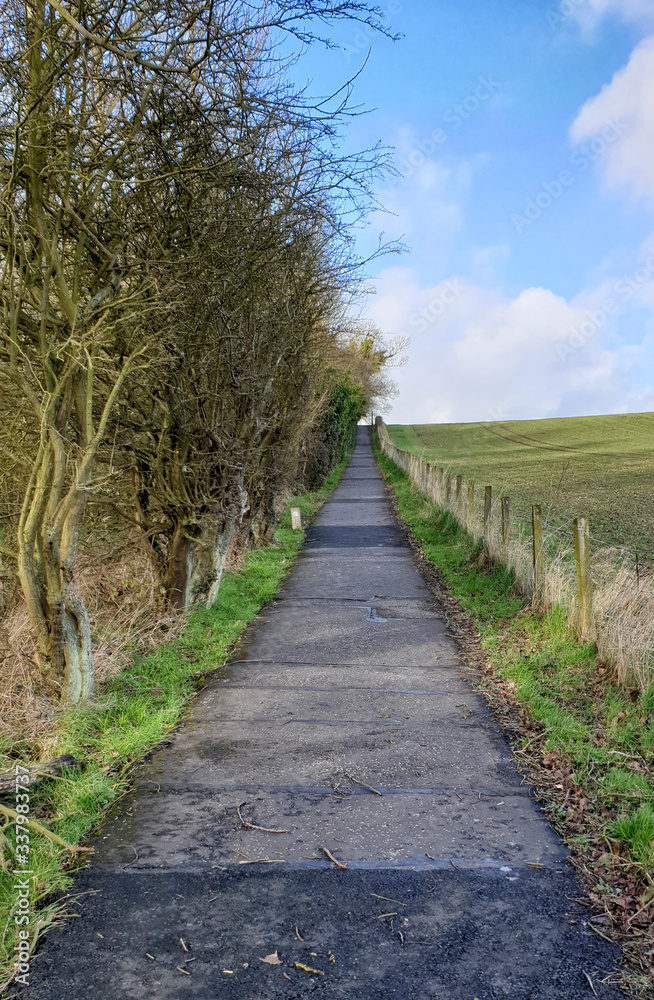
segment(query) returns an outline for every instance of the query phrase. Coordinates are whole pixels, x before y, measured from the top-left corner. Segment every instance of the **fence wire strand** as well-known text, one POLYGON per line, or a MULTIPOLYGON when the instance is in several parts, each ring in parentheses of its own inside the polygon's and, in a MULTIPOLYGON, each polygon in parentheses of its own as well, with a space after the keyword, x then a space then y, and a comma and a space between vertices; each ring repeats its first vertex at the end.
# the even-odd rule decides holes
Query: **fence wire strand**
POLYGON ((533 548, 533 510, 520 503, 504 505, 501 498, 493 490, 489 506, 485 487, 473 486, 474 492, 470 508, 467 477, 455 477, 450 469, 433 466, 420 456, 398 448, 390 439, 385 423, 378 417, 376 424, 380 445, 385 455, 404 471, 425 496, 449 511, 476 540, 482 542, 489 557, 513 570, 517 587, 542 609, 560 605, 567 610, 570 624, 582 638, 594 641, 600 655, 616 669, 619 680, 645 690, 654 679, 654 548, 613 543, 584 531, 584 539, 589 551, 590 571, 584 598, 590 610, 590 626, 584 615, 579 587, 579 567, 575 555, 573 514, 545 505, 540 518, 542 529, 542 579, 536 581, 533 548), (503 527, 503 512, 509 517, 507 530, 503 527), (564 518, 570 519, 568 529, 562 523, 564 518))

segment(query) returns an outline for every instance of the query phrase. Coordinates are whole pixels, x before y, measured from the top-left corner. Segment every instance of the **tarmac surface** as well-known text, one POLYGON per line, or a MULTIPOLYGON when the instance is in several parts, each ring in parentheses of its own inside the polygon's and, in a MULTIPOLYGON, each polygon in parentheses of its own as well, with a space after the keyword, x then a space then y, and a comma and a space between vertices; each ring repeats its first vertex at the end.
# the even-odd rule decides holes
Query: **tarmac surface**
POLYGON ((266 607, 229 664, 214 675, 169 745, 151 756, 130 793, 94 840, 93 864, 76 877, 77 915, 45 936, 23 996, 32 1000, 186 1000, 293 1000, 308 997, 366 1000, 586 1000, 624 996, 602 982, 617 965, 619 953, 590 930, 565 847, 542 815, 469 671, 391 513, 382 479, 373 459, 368 428, 359 428, 355 453, 336 491, 308 532, 306 547, 275 601, 266 607))

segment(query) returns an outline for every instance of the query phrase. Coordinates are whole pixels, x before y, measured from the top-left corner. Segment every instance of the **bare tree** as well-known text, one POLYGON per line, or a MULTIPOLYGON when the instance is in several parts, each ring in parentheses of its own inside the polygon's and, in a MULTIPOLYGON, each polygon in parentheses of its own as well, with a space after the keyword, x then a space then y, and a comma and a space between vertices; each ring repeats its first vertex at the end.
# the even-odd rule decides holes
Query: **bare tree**
MULTIPOLYGON (((336 122, 348 111, 343 99, 315 104, 272 78, 281 64, 277 41, 288 34, 305 43, 322 37, 318 27, 340 17, 380 26, 380 11, 358 0, 271 0, 258 6, 234 0, 221 4, 96 0, 72 8, 63 0, 0 0, 6 34, 0 57, 0 226, 1 266, 0 389, 6 402, 15 401, 16 440, 0 435, 0 447, 12 477, 3 497, 19 509, 9 514, 2 544, 5 559, 13 555, 43 668, 52 672, 66 704, 85 700, 93 689, 93 665, 88 615, 74 588, 80 522, 90 494, 109 489, 98 478, 98 456, 120 437, 116 414, 140 415, 145 431, 130 438, 136 498, 155 497, 163 530, 166 587, 175 606, 215 595, 223 553, 247 511, 252 472, 315 392, 310 382, 321 328, 317 317, 348 271, 345 224, 362 209, 351 190, 364 191, 379 154, 343 162, 329 152, 336 122)), ((150 508, 139 501, 131 513, 157 548, 150 508)))

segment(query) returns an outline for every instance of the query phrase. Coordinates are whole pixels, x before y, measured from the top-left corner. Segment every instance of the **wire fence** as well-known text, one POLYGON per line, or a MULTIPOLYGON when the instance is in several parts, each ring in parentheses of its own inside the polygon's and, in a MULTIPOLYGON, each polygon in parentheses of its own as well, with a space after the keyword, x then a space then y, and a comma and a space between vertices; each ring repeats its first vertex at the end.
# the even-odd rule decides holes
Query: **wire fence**
POLYGON ((593 642, 603 660, 614 668, 620 683, 645 691, 654 680, 654 550, 614 544, 591 534, 587 519, 570 517, 569 528, 553 521, 550 510, 543 511, 537 503, 530 508, 512 502, 510 496, 496 496, 491 486, 482 487, 461 475, 453 475, 451 469, 432 465, 419 456, 399 448, 391 440, 383 420, 378 416, 375 424, 383 453, 406 473, 424 496, 451 513, 465 530, 482 545, 487 558, 512 570, 519 590, 540 610, 561 606, 567 613, 570 626, 583 641, 593 642))

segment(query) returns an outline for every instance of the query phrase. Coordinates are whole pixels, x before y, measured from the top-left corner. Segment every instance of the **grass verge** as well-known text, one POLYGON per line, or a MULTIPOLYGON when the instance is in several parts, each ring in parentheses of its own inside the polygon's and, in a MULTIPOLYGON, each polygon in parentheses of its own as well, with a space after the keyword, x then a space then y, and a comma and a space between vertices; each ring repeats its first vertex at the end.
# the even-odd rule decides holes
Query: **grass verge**
POLYGON ((573 859, 587 887, 590 907, 589 925, 602 936, 619 941, 633 966, 620 984, 639 997, 653 997, 654 974, 654 686, 642 694, 620 688, 591 645, 582 645, 568 629, 566 617, 559 609, 537 614, 517 593, 512 572, 487 564, 481 547, 459 526, 454 517, 423 497, 403 472, 382 454, 375 437, 375 456, 395 500, 398 514, 432 584, 447 607, 450 624, 464 650, 467 662, 480 670, 480 687, 510 736, 520 765, 533 778, 551 821, 570 846, 573 859))
MULTIPOLYGON (((0 770, 12 772, 17 764, 28 764, 66 753, 85 763, 83 767, 30 789, 30 816, 71 845, 76 845, 96 828, 110 806, 128 789, 133 766, 168 734, 181 718, 206 675, 225 662, 235 642, 265 603, 273 598, 302 546, 304 533, 290 530, 290 506, 299 507, 304 525, 310 522, 337 484, 347 461, 336 468, 320 490, 291 498, 275 534, 275 545, 247 554, 242 569, 224 575, 218 600, 211 609, 201 608, 191 614, 184 632, 147 656, 135 659, 131 666, 103 686, 92 705, 63 715, 57 728, 41 740, 18 744, 0 743, 0 770)), ((30 901, 29 945, 32 954, 41 933, 62 915, 61 894, 72 887, 75 864, 65 849, 33 831, 29 837, 30 901)), ((0 871, 0 993, 9 987, 13 974, 18 898, 14 879, 16 832, 12 822, 0 830, 0 857, 4 870, 0 871)), ((2 801, 12 808, 11 795, 2 801)))

